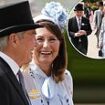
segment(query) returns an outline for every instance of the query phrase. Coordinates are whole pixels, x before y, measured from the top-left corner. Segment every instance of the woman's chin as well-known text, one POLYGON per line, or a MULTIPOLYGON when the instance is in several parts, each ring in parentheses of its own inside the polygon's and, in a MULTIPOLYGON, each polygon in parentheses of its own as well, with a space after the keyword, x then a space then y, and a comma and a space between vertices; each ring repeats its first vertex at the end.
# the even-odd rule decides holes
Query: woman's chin
POLYGON ((51 64, 52 62, 52 61, 46 58, 47 59, 42 59, 41 58, 40 63, 48 64, 51 64))

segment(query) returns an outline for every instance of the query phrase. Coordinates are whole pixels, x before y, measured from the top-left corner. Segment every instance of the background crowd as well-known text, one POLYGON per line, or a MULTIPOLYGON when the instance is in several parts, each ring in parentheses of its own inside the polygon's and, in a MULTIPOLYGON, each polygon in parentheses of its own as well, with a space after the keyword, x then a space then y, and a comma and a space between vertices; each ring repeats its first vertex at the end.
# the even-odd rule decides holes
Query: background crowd
POLYGON ((105 30, 103 25, 105 13, 105 2, 103 1, 99 1, 92 3, 89 1, 85 1, 84 4, 85 9, 84 7, 84 13, 86 17, 90 20, 91 27, 92 29, 95 33, 94 33, 96 36, 96 40, 97 38, 96 42, 96 46, 98 50, 97 55, 101 57, 104 57, 105 56, 104 52, 105 54, 104 45, 104 30, 105 30))
MULTIPOLYGON (((95 41, 91 40, 91 39, 88 41, 85 40, 84 42, 83 39, 84 41, 83 37, 85 37, 88 35, 84 34, 86 36, 81 35, 83 36, 78 35, 80 36, 76 36, 78 34, 76 34, 74 39, 73 37, 70 38, 72 43, 73 43, 74 47, 78 48, 76 49, 78 50, 83 53, 83 54, 88 55, 87 52, 91 52, 89 50, 90 44, 92 49, 92 46, 94 49, 94 45, 91 44, 94 43, 96 47, 97 48, 93 50, 98 50, 96 51, 95 52, 99 59, 101 56, 103 59, 104 55, 104 39, 103 41, 104 37, 103 38, 104 34, 102 30, 105 30, 101 28, 103 21, 101 21, 105 18, 103 18, 105 13, 105 5, 104 1, 96 1, 92 2, 88 0, 85 1, 80 2, 81 5, 77 7, 74 8, 74 12, 75 16, 73 17, 80 17, 84 18, 83 17, 88 19, 91 26, 90 28, 88 27, 87 31, 89 31, 91 27, 92 32, 91 30, 91 33, 88 33, 89 37, 86 38, 89 39, 90 35, 93 35, 94 33, 94 37, 95 35, 97 40, 95 41), (81 37, 82 39, 82 41, 79 40, 81 37), (76 11, 75 8, 78 8, 76 11), (75 40, 75 44, 74 42, 73 40, 75 40), (90 43, 88 46, 88 42, 90 43), (83 8, 81 6, 82 4, 83 8), (84 49, 83 47, 85 45, 84 49), (85 47, 85 52, 84 50, 85 47), (84 44, 82 43, 86 43, 84 44), (85 46, 87 45, 87 47, 85 46), (79 16, 80 15, 82 16, 79 16)), ((74 21, 77 21, 78 24, 77 24, 73 22, 73 25, 77 27, 77 31, 72 29, 71 27, 70 29, 71 24, 70 22, 71 18, 70 20, 69 18, 68 29, 69 36, 73 36, 73 35, 69 33, 74 32, 78 32, 78 30, 80 30, 78 26, 79 24, 78 18, 77 20, 74 21)), ((83 25, 86 21, 85 19, 84 23, 82 18, 81 24, 80 27, 81 25, 81 30, 83 30, 83 25)), ((86 27, 89 26, 88 24, 86 27)), ((94 59, 94 56, 93 57, 94 59)))

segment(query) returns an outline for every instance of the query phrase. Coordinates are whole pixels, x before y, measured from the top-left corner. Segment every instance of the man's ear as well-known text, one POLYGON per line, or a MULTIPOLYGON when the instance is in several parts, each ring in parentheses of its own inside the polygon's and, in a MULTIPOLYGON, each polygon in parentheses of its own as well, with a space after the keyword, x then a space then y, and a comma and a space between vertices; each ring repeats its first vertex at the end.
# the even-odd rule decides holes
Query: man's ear
POLYGON ((9 35, 8 39, 8 43, 11 43, 9 44, 15 47, 18 43, 19 41, 19 38, 16 33, 13 33, 9 35))

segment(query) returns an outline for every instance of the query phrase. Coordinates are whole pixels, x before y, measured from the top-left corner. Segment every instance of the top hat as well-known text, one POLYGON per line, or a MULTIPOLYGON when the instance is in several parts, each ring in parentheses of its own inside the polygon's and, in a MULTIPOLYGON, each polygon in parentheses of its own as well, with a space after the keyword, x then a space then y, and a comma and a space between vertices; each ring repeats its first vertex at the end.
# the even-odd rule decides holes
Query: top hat
POLYGON ((76 5, 74 9, 74 11, 84 11, 84 8, 83 4, 80 3, 76 5))
POLYGON ((0 7, 0 37, 2 37, 10 34, 16 32, 27 31, 25 30, 34 29, 42 26, 39 25, 34 23, 31 13, 30 6, 29 7, 29 2, 27 1, 24 1, 20 2, 6 6, 0 7))

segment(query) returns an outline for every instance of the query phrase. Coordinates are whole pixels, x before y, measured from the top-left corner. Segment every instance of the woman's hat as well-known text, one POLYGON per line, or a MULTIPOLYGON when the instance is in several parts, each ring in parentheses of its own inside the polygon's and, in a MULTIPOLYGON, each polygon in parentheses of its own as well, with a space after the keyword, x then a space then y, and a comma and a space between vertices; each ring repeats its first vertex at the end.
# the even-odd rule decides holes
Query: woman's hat
POLYGON ((74 9, 74 11, 84 11, 84 8, 83 4, 80 3, 76 5, 74 9))
POLYGON ((53 18, 50 17, 45 15, 44 15, 41 14, 33 18, 34 22, 37 22, 41 20, 45 20, 52 21, 50 22, 56 23, 53 18))
POLYGON ((20 2, 6 6, 2 7, 0 7, 0 37, 2 37, 10 34, 16 32, 27 31, 25 30, 34 29, 42 26, 39 25, 34 23, 31 13, 29 3, 28 1, 23 1, 21 2, 20 2))

